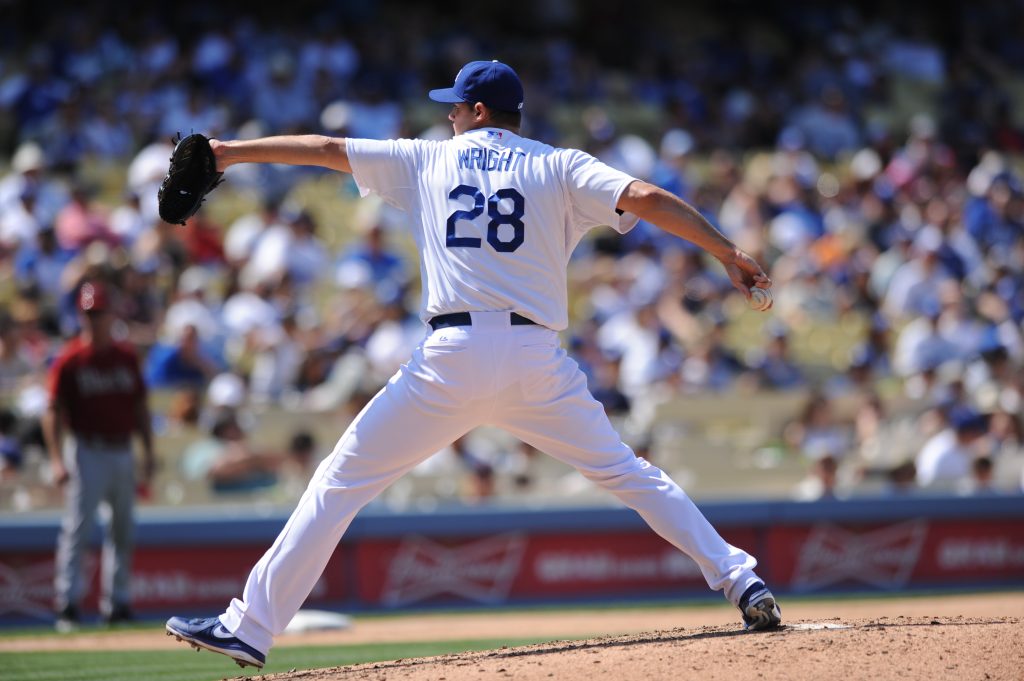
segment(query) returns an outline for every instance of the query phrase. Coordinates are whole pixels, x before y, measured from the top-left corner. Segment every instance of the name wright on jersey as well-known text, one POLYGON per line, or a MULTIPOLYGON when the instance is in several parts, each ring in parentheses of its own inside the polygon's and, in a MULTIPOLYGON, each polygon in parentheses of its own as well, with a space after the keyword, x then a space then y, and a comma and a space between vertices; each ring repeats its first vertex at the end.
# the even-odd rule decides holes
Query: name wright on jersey
POLYGON ((527 155, 525 152, 516 150, 489 149, 481 147, 472 147, 457 150, 458 169, 493 171, 502 172, 517 170, 522 164, 527 155))

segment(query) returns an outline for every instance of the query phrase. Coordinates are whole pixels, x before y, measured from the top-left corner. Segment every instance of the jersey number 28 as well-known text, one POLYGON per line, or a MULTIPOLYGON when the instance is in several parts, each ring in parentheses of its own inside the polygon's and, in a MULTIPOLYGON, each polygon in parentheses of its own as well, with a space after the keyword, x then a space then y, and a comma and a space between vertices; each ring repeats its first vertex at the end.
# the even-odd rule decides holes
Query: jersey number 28
POLYGON ((474 204, 472 210, 457 210, 450 215, 447 221, 446 244, 448 248, 464 247, 469 248, 480 248, 482 244, 481 239, 476 237, 461 237, 456 235, 456 225, 460 220, 473 221, 484 212, 486 203, 487 214, 491 218, 487 226, 487 241, 496 251, 506 253, 513 252, 523 244, 525 233, 524 224, 521 219, 524 215, 525 207, 524 197, 514 188, 499 189, 486 199, 477 187, 460 184, 449 193, 448 198, 457 201, 466 196, 472 197, 474 204), (512 229, 512 238, 504 241, 500 239, 499 228, 503 225, 510 225, 512 229), (501 200, 512 200, 512 212, 503 213, 500 209, 501 200))

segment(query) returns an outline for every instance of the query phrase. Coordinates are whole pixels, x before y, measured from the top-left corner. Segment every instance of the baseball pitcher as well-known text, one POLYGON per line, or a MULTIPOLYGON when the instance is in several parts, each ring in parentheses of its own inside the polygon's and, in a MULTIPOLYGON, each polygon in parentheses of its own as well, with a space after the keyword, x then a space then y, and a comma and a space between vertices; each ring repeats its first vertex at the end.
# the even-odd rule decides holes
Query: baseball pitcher
POLYGON ((280 634, 306 599, 357 511, 415 465, 477 426, 494 425, 570 465, 637 511, 658 534, 696 561, 709 585, 739 607, 747 629, 774 628, 782 617, 774 598, 754 571, 756 559, 724 541, 679 486, 660 469, 635 455, 612 428, 600 404, 589 394, 583 373, 560 346, 558 333, 568 325, 566 267, 573 249, 588 230, 606 224, 626 233, 640 217, 703 248, 719 260, 735 286, 750 300, 752 288, 768 289, 770 282, 761 267, 678 197, 618 171, 579 150, 555 148, 518 134, 525 93, 515 70, 500 62, 474 61, 461 68, 452 87, 430 91, 433 100, 450 104, 454 138, 446 141, 342 139, 311 135, 211 143, 218 172, 238 163, 279 163, 320 166, 352 174, 363 196, 374 193, 409 214, 421 257, 422 296, 421 317, 431 329, 410 358, 356 418, 320 466, 280 535, 252 571, 242 594, 219 617, 203 619, 170 618, 166 632, 192 645, 228 655, 239 664, 261 667, 276 635, 280 634))

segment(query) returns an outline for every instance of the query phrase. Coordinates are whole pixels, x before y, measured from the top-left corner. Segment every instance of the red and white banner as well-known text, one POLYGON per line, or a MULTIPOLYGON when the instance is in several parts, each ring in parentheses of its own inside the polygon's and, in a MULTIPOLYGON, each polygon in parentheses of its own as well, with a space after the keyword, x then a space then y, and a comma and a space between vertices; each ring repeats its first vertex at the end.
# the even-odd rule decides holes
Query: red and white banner
MULTIPOLYGON (((446 538, 415 535, 382 538, 360 537, 345 542, 332 558, 307 603, 312 606, 329 604, 360 609, 398 608, 432 604, 489 604, 616 598, 649 598, 708 593, 698 565, 650 531, 564 532, 514 532, 446 538)), ((823 592, 845 589, 961 588, 982 585, 1024 585, 1024 524, 1013 519, 905 520, 883 523, 803 523, 726 528, 726 540, 751 552, 761 561, 757 571, 779 592, 823 592)), ((133 578, 134 607, 139 614, 175 611, 204 614, 218 611, 242 592, 247 574, 270 542, 237 546, 144 546, 136 551, 133 578)), ((53 618, 53 553, 36 551, 0 552, 0 623, 53 618)), ((91 553, 84 566, 91 593, 82 608, 95 613, 99 580, 98 557, 91 553)))
MULTIPOLYGON (((135 551, 132 582, 133 608, 137 613, 183 608, 185 612, 207 613, 225 608, 230 599, 241 595, 249 571, 266 549, 262 546, 239 547, 146 547, 135 551)), ((27 618, 52 619, 54 599, 54 565, 52 553, 0 554, 0 619, 27 618)), ((337 551, 310 596, 310 601, 339 602, 347 596, 346 581, 341 565, 341 551, 337 551)), ((85 560, 84 573, 89 588, 87 597, 81 605, 85 612, 97 612, 100 578, 98 553, 88 553, 85 560)))
MULTIPOLYGON (((508 533, 487 538, 469 537, 441 541, 417 536, 394 539, 361 541, 356 547, 360 602, 389 607, 448 602, 493 604, 514 601, 621 596, 645 597, 674 592, 680 593, 707 586, 696 563, 651 532, 610 532, 587 534, 540 534, 508 533)), ((730 542, 750 547, 756 539, 753 530, 728 533, 730 542)))
POLYGON ((1008 583, 1014 580, 1024 581, 1024 523, 1012 521, 959 521, 953 520, 931 521, 921 519, 887 524, 860 526, 826 524, 770 528, 767 534, 769 554, 759 558, 770 567, 773 587, 782 590, 809 592, 842 587, 872 587, 883 590, 893 590, 911 586, 975 586, 993 581, 1008 583))

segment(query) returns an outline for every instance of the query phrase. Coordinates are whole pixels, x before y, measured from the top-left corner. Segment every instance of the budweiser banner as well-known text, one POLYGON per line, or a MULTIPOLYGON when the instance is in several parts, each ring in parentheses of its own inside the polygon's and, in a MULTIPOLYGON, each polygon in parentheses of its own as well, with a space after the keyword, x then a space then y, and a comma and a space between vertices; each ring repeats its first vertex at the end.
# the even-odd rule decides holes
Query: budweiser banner
POLYGON ((559 535, 508 533, 492 537, 437 540, 416 536, 389 540, 361 542, 357 547, 360 601, 390 607, 447 602, 494 604, 513 601, 631 595, 648 596, 674 590, 679 593, 705 584, 697 564, 650 531, 644 532, 559 535))
MULTIPOLYGON (((223 609, 232 598, 240 595, 251 567, 261 556, 266 547, 242 547, 214 548, 209 547, 141 548, 135 552, 132 584, 133 606, 138 614, 178 609, 182 607, 200 612, 209 612, 223 609)), ((0 554, 0 622, 52 618, 54 597, 54 565, 52 553, 33 553, 22 555, 0 554)), ((341 550, 334 556, 310 596, 311 602, 338 602, 346 599, 345 576, 341 566, 341 550)), ((88 596, 82 605, 85 612, 98 612, 99 576, 99 553, 87 554, 84 573, 90 586, 88 596)))
POLYGON ((1024 582, 1024 523, 1017 521, 943 521, 912 520, 892 524, 844 527, 831 524, 782 528, 769 531, 770 554, 763 558, 770 566, 773 585, 787 585, 792 591, 809 592, 840 588, 874 588, 888 591, 910 587, 1024 582))
MULTIPOLYGON (((652 532, 630 511, 590 511, 389 517, 353 525, 308 598, 307 606, 357 610, 392 609, 438 605, 496 605, 527 602, 704 597, 709 594, 698 565, 652 532)), ((1024 497, 992 504, 959 500, 897 505, 889 519, 878 504, 730 506, 725 521, 708 514, 729 542, 750 551, 760 559, 758 571, 780 593, 823 593, 847 590, 884 591, 1024 585, 1024 502, 1024 497)), ((243 525, 236 521, 207 520, 200 524, 164 522, 146 528, 134 557, 133 604, 139 615, 186 611, 201 613, 217 612, 242 591, 249 570, 272 542, 282 521, 243 525)), ((46 526, 0 526, 0 625, 52 619, 54 565, 52 544, 56 541, 57 520, 46 526)), ((100 573, 97 552, 85 560, 84 571, 91 590, 83 611, 95 614, 100 573)))

